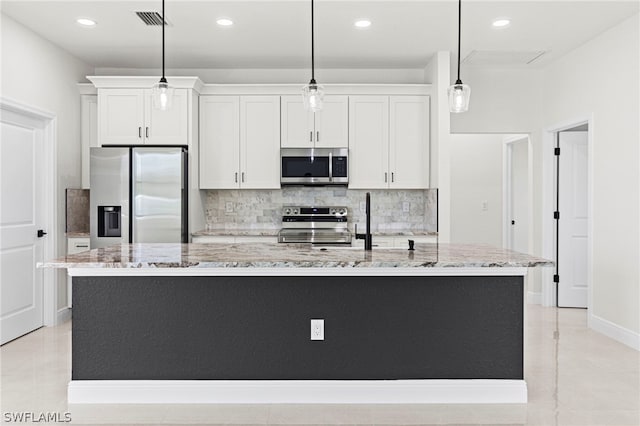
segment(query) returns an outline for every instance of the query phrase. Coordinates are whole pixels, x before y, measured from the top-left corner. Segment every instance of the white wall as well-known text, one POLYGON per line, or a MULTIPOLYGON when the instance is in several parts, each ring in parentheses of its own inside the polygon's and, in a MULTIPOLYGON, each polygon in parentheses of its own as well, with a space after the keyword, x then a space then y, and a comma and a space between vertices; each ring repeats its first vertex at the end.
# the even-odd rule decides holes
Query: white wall
POLYGON ((503 135, 497 134, 452 134, 450 138, 451 204, 451 241, 457 243, 481 243, 501 247, 503 229, 502 225, 503 145, 503 135), (487 209, 483 210, 483 202, 486 202, 487 209))
MULTIPOLYGON (((57 177, 58 195, 56 193, 58 234, 58 254, 64 254, 66 245, 64 238, 65 213, 64 192, 66 187, 81 187, 80 103, 80 97, 76 84, 85 80, 85 76, 94 73, 92 68, 5 15, 0 13, 1 50, 2 54, 0 95, 52 113, 57 116, 57 177)), ((58 308, 66 306, 66 280, 61 272, 58 282, 58 308)))
POLYGON ((640 333, 640 215, 639 157, 640 153, 639 108, 640 77, 639 54, 640 50, 639 15, 635 15, 551 64, 544 72, 544 123, 546 127, 579 117, 593 117, 592 133, 593 213, 593 282, 592 315, 635 333, 640 333))

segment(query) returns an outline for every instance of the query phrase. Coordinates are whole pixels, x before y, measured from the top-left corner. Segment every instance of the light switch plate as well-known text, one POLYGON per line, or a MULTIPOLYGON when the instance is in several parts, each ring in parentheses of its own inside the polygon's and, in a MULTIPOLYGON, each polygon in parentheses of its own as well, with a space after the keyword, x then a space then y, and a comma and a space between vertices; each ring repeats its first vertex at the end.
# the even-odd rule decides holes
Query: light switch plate
POLYGON ((315 340, 324 340, 324 319, 311 319, 311 331, 310 338, 312 341, 315 340))
POLYGON ((225 205, 225 211, 228 213, 232 213, 234 211, 234 207, 233 202, 226 202, 225 205))
POLYGON ((402 204, 402 208, 403 212, 407 213, 410 212, 410 202, 406 201, 405 200, 402 204))

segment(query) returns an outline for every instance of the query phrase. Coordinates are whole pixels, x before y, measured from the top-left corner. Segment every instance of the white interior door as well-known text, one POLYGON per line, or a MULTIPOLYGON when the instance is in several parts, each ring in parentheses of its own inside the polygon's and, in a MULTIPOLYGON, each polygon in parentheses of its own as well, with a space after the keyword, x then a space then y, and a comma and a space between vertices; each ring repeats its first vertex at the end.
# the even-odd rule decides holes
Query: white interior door
POLYGON ((558 291, 558 306, 587 308, 588 272, 588 140, 587 132, 559 132, 560 153, 559 160, 559 209, 560 215, 558 237, 558 252, 559 256, 558 265, 559 284, 558 291))
POLYGON ((510 181, 509 185, 510 189, 510 221, 509 248, 516 251, 524 253, 528 253, 528 214, 529 210, 528 201, 528 140, 524 139, 520 141, 510 143, 509 155, 510 171, 510 181))
POLYGON ((3 344, 35 329, 43 326, 43 270, 36 267, 36 263, 43 260, 43 246, 42 239, 37 237, 37 232, 43 224, 43 139, 41 131, 26 128, 5 122, 0 122, 0 184, 1 188, 0 205, 0 324, 1 333, 0 343, 3 344))

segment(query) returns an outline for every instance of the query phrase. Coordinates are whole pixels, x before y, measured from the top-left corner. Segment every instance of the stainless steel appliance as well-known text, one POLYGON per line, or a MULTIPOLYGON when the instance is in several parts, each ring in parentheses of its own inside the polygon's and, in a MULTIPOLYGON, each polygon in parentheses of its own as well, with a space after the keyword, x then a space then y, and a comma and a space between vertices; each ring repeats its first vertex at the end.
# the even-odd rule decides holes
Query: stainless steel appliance
POLYGON ((281 185, 348 185, 348 148, 281 148, 281 185))
POLYGON ((90 185, 91 189, 90 202, 90 226, 91 248, 97 248, 119 243, 152 243, 187 242, 188 234, 187 217, 187 153, 185 148, 175 147, 106 147, 90 149, 90 185))
POLYGON ((340 206, 329 207, 285 206, 283 210, 282 222, 283 226, 278 235, 278 242, 283 243, 340 244, 351 244, 352 235, 348 230, 348 212, 346 207, 340 206))

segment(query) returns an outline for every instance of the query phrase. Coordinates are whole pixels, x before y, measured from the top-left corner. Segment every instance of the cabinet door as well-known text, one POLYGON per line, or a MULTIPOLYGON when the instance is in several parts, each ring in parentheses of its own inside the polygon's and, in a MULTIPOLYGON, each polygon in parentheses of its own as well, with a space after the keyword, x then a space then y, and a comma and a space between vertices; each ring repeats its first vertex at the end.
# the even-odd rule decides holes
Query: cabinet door
POLYGON ((200 189, 228 189, 239 188, 239 163, 240 159, 239 148, 239 96, 200 96, 200 143, 199 163, 200 169, 200 189))
POLYGON ((282 132, 281 147, 286 148, 310 148, 314 146, 313 123, 313 113, 306 110, 304 108, 301 96, 281 96, 281 126, 282 132))
POLYGON ((389 135, 389 98, 385 96, 350 96, 349 101, 349 188, 362 189, 368 189, 387 188, 389 179, 388 169, 389 135))
POLYGON ((240 101, 240 146, 241 170, 240 187, 250 189, 280 189, 280 96, 241 96, 240 101))
POLYGON ((81 124, 82 170, 82 189, 90 189, 90 147, 100 147, 98 141, 98 100, 96 95, 81 95, 81 124))
POLYGON ((323 109, 315 114, 315 132, 314 136, 315 142, 315 147, 328 148, 348 148, 349 125, 348 124, 348 96, 325 96, 323 109))
POLYGON ((175 89, 173 94, 172 107, 164 111, 154 108, 151 90, 145 90, 145 144, 160 145, 188 145, 188 89, 175 89))
POLYGON ((98 96, 98 112, 99 116, 98 129, 99 141, 100 145, 138 145, 143 143, 144 111, 144 89, 99 89, 98 96))
POLYGON ((390 188, 414 189, 429 188, 429 96, 390 96, 390 171, 391 175, 390 188))

